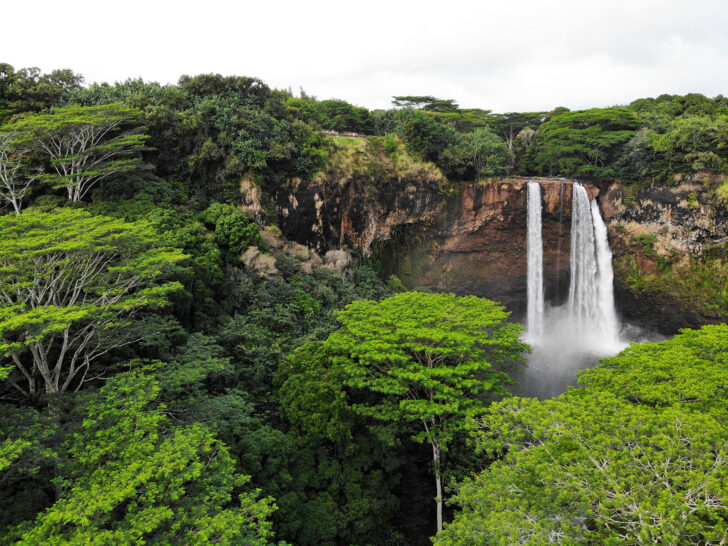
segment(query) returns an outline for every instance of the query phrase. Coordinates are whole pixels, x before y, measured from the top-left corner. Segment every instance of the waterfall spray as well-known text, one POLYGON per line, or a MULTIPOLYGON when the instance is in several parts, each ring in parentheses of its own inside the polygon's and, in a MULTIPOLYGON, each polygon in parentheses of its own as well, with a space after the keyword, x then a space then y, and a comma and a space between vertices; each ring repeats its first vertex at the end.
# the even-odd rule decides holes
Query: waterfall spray
POLYGON ((536 343, 543 333, 544 295, 543 286, 543 256, 541 210, 541 185, 534 181, 529 181, 527 185, 528 204, 527 215, 527 226, 528 232, 527 249, 527 337, 531 343, 536 343))

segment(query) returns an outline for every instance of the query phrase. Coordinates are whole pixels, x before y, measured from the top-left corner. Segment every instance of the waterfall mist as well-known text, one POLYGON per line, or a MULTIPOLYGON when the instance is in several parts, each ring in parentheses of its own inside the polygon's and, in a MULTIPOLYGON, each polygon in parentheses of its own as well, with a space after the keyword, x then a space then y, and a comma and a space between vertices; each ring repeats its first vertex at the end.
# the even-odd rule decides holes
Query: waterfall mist
POLYGON ((576 385, 576 371, 597 365, 599 358, 614 355, 629 344, 620 337, 620 327, 614 304, 612 258, 607 236, 607 229, 595 200, 590 202, 586 189, 581 184, 573 183, 570 262, 570 283, 567 303, 560 306, 543 305, 543 249, 541 245, 541 217, 540 190, 532 189, 529 181, 528 220, 528 308, 527 329, 523 339, 533 347, 533 352, 528 358, 528 367, 521 377, 516 377, 516 393, 546 398, 563 393, 569 385, 576 385), (538 210, 531 200, 531 194, 539 192, 538 210), (532 225, 538 216, 539 229, 532 225), (540 280, 532 279, 532 274, 540 276, 540 280), (532 294, 540 299, 532 303, 532 294), (531 249, 538 243, 539 249, 531 249), (540 315, 535 311, 540 307, 540 315), (538 293, 539 280, 541 289, 538 293))

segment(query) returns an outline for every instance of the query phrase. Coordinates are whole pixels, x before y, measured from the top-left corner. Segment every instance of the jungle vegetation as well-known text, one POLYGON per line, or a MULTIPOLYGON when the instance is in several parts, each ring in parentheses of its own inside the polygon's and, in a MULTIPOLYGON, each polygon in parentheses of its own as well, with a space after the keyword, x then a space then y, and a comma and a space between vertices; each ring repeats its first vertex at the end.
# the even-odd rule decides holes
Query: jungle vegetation
POLYGON ((473 297, 405 291, 398 278, 380 279, 376 264, 355 248, 348 268, 309 268, 293 253, 285 254, 271 195, 293 180, 302 185, 337 169, 358 168, 361 155, 388 156, 403 179, 424 173, 440 181, 481 180, 510 174, 576 177, 603 185, 619 178, 626 185, 670 185, 697 173, 724 174, 728 159, 728 98, 665 95, 611 108, 496 114, 484 109, 461 109, 454 100, 425 96, 395 96, 390 110, 371 111, 340 100, 324 100, 274 89, 251 77, 184 76, 174 86, 136 80, 84 87, 82 77, 69 71, 0 67, 0 544, 408 544, 623 543, 716 544, 728 538, 726 446, 728 327, 708 326, 661 343, 634 346, 580 376, 581 387, 548 402, 512 397, 507 389, 528 348, 519 341, 519 328, 499 304, 473 297), (252 181, 263 197, 258 212, 239 208, 241 181, 252 181), (325 132, 351 133, 362 148, 325 132), (240 256, 258 257, 261 268, 249 266, 240 256))

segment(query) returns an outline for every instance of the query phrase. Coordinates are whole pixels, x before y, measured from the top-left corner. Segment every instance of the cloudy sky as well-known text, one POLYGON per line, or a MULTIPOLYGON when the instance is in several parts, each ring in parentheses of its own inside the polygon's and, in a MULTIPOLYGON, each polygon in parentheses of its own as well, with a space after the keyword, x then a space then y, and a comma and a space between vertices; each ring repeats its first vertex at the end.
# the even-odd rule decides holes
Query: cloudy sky
POLYGON ((85 76, 87 83, 141 77, 147 81, 176 82, 181 74, 215 73, 258 77, 272 87, 300 90, 321 99, 340 98, 367 108, 388 108, 392 95, 425 94, 456 100, 462 107, 481 107, 497 112, 551 109, 562 104, 573 109, 624 104, 641 97, 696 92, 711 96, 728 93, 728 0, 530 0, 352 1, 304 0, 205 0, 43 1, 25 0, 2 5, 3 28, 0 34, 0 60, 16 67, 69 68, 85 76))

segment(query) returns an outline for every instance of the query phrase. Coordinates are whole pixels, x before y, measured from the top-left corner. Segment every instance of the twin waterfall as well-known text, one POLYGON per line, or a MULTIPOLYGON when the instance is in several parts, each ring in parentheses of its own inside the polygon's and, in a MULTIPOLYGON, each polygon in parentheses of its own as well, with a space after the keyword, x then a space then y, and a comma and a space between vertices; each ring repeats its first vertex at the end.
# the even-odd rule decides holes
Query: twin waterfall
POLYGON ((578 342, 587 344, 590 351, 602 352, 621 345, 619 338, 619 324, 615 309, 612 285, 613 281, 612 256, 608 243, 606 226, 602 220, 596 200, 590 202, 586 189, 580 184, 573 182, 570 263, 571 274, 568 299, 565 310, 560 308, 548 309, 552 316, 545 320, 543 277, 543 248, 541 230, 541 185, 531 180, 528 185, 527 294, 527 317, 526 340, 534 346, 550 343, 578 342), (572 340, 561 340, 566 331, 572 340))

